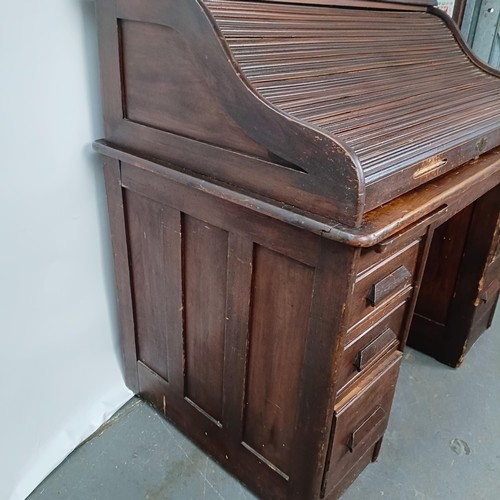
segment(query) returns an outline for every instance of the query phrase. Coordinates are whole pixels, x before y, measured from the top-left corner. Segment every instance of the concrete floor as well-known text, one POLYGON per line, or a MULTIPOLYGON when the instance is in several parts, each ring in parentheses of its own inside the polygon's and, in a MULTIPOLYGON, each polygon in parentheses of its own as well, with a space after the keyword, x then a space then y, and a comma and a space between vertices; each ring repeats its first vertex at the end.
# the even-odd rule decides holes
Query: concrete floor
MULTIPOLYGON (((459 370, 451 369, 411 349, 406 352, 400 376, 392 413, 379 461, 369 466, 343 496, 343 500, 368 500, 381 498, 385 500, 428 499, 477 499, 500 500, 500 315, 497 315, 494 325, 476 344, 459 370)), ((210 500, 249 500, 255 497, 143 402, 134 398, 90 440, 76 450, 30 495, 29 500, 69 499, 74 500, 187 500, 204 498, 210 500)))

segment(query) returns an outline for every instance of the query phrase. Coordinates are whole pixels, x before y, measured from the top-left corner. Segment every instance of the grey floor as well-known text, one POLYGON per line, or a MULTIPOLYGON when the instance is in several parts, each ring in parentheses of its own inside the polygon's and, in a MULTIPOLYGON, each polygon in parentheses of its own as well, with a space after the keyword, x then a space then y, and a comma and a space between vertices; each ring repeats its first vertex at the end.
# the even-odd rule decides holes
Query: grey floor
MULTIPOLYGON (((387 433, 378 463, 370 465, 344 495, 343 500, 468 499, 500 500, 500 314, 492 327, 474 346, 461 369, 453 370, 411 349, 406 352, 387 433)), ((147 405, 134 398, 93 438, 79 448, 30 495, 29 500, 69 499, 74 500, 187 500, 204 498, 210 500, 246 500, 256 498, 211 460, 147 405)))

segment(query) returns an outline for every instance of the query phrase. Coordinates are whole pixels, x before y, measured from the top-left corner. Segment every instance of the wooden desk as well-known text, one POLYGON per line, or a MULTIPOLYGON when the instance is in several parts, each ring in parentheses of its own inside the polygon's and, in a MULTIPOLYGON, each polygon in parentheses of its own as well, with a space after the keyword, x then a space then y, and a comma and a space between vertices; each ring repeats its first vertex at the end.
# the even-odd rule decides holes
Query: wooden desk
POLYGON ((106 138, 94 144, 103 157, 115 262, 126 383, 261 497, 268 499, 336 499, 370 461, 376 458, 386 428, 404 346, 412 323, 410 338, 412 344, 455 367, 489 323, 498 297, 498 234, 500 203, 500 81, 496 73, 472 58, 447 20, 424 1, 380 3, 357 0, 341 5, 334 1, 266 2, 171 0, 98 0, 98 13, 106 138), (439 90, 444 81, 450 81, 446 94, 439 90), (469 88, 481 90, 472 97, 469 88))

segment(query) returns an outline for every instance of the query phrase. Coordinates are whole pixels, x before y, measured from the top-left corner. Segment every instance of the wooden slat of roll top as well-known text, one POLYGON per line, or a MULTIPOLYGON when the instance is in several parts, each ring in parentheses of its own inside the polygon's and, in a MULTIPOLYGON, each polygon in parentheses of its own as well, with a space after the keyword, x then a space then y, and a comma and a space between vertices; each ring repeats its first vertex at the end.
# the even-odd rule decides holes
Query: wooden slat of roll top
MULTIPOLYGON (((250 67, 251 64, 274 63, 283 61, 283 56, 291 65, 297 61, 305 61, 311 63, 317 60, 321 62, 335 60, 339 57, 351 57, 359 59, 363 57, 377 57, 373 54, 373 50, 365 45, 353 44, 347 47, 332 48, 332 42, 327 44, 320 44, 316 43, 306 48, 293 46, 291 47, 282 47, 277 51, 277 44, 264 44, 260 45, 256 44, 250 49, 246 46, 243 48, 233 48, 233 53, 238 55, 238 60, 241 67, 250 67)), ((435 46, 428 44, 427 46, 421 45, 417 48, 410 45, 394 47, 380 47, 378 57, 401 57, 401 54, 426 55, 435 51, 435 46)))
POLYGON ((266 99, 291 115, 335 135, 354 150, 365 172, 367 185, 447 149, 493 131, 500 126, 500 81, 472 65, 440 18, 421 12, 405 12, 233 1, 207 0, 207 5, 215 18, 245 76, 266 99))
MULTIPOLYGON (((415 125, 432 123, 435 118, 439 118, 438 123, 449 123, 446 117, 453 116, 456 111, 473 111, 477 109, 477 104, 486 104, 497 96, 495 89, 484 92, 478 92, 478 97, 472 104, 469 98, 462 93, 455 93, 456 99, 453 112, 442 101, 443 94, 423 98, 420 106, 412 104, 404 107, 386 106, 379 110, 371 108, 373 112, 369 120, 353 117, 352 121, 346 117, 340 120, 345 128, 339 131, 336 127, 336 133, 353 144, 357 146, 357 153, 365 158, 365 154, 369 152, 371 148, 366 146, 367 142, 376 137, 378 146, 383 144, 386 137, 392 138, 395 131, 399 130, 400 125, 405 125, 405 132, 415 125), (428 106, 432 111, 428 112, 424 106, 428 106), (377 124, 381 126, 381 130, 377 130, 377 124), (374 126, 374 131, 370 132, 374 126)), ((498 106, 491 106, 493 112, 498 106)), ((402 98, 401 103, 407 104, 402 98)), ((450 126, 457 126, 453 122, 450 126)), ((368 153, 366 157, 371 158, 368 153)), ((327 123, 325 128, 329 128, 327 123)))
MULTIPOLYGON (((435 91, 431 89, 427 92, 423 93, 419 96, 409 94, 396 100, 389 93, 381 98, 375 94, 371 93, 367 94, 343 92, 334 101, 341 99, 344 106, 349 106, 353 104, 358 103, 373 110, 400 107, 402 101, 404 100, 407 105, 410 106, 430 97, 435 94, 443 94, 447 92, 446 88, 435 91)), ((280 106, 286 111, 292 111, 300 118, 300 114, 309 110, 319 113, 328 113, 332 108, 332 102, 320 96, 300 100, 299 102, 295 101, 293 104, 285 103, 280 106)), ((479 83, 473 81, 465 83, 455 89, 459 92, 473 92, 482 89, 479 83)), ((343 114, 348 114, 353 119, 364 115, 361 109, 353 111, 346 110, 344 113, 340 112, 336 115, 342 117, 343 114)), ((415 89, 421 84, 416 81, 411 87, 415 89)), ((389 88, 397 89, 397 84, 389 88)))
MULTIPOLYGON (((258 78, 275 78, 292 76, 296 79, 297 75, 322 74, 331 74, 332 66, 338 64, 343 66, 343 72, 347 72, 370 69, 385 69, 389 64, 391 67, 400 66, 408 66, 411 64, 426 64, 430 61, 427 55, 413 55, 410 63, 404 60, 399 56, 384 55, 372 57, 352 57, 349 55, 333 58, 325 58, 321 60, 299 60, 291 62, 287 61, 283 63, 265 63, 261 62, 253 64, 240 65, 248 77, 259 74, 258 78)), ((441 54, 432 59, 436 64, 448 60, 447 56, 441 54)))
MULTIPOLYGON (((273 95, 273 101, 279 104, 282 109, 286 110, 295 106, 300 107, 303 102, 306 106, 310 100, 326 103, 349 96, 365 96, 377 99, 394 99, 394 94, 383 90, 400 89, 402 83, 397 80, 388 82, 375 75, 371 76, 359 74, 355 79, 355 83, 361 80, 369 85, 370 91, 364 91, 361 85, 354 85, 348 86, 343 84, 343 80, 351 75, 339 75, 335 78, 324 79, 306 83, 298 82, 280 88, 260 91, 264 96, 273 95)), ((463 72, 462 68, 445 68, 437 74, 427 78, 421 71, 414 71, 411 82, 404 86, 408 97, 418 97, 431 91, 441 84, 446 82, 450 77, 457 80, 458 87, 465 85, 484 84, 477 76, 465 79, 459 79, 463 72), (422 88, 423 82, 436 84, 426 90, 422 88)))
MULTIPOLYGON (((374 83, 383 83, 392 84, 413 83, 414 79, 421 79, 426 82, 426 77, 422 74, 421 67, 417 65, 400 68, 395 78, 389 81, 380 71, 368 70, 363 72, 353 73, 343 73, 339 72, 335 74, 320 75, 314 78, 290 79, 277 82, 262 84, 254 84, 260 93, 271 98, 278 98, 292 91, 296 91, 306 95, 308 91, 313 92, 319 89, 326 91, 323 95, 325 99, 334 98, 339 91, 352 92, 363 91, 363 86, 366 93, 372 93, 372 87, 361 84, 374 83), (331 90, 331 96, 327 92, 331 90)), ((462 76, 457 75, 464 80, 463 69, 463 65, 455 65, 448 63, 443 63, 438 73, 434 72, 429 78, 437 76, 442 77, 445 84, 446 75, 459 72, 462 76)), ((469 76, 475 75, 480 78, 480 73, 473 73, 469 76)), ((425 93, 425 88, 421 90, 425 93)))
POLYGON ((241 68, 260 92, 277 96, 291 88, 300 86, 307 90, 311 85, 331 81, 341 86, 341 81, 337 80, 338 77, 355 77, 353 82, 348 82, 353 85, 362 80, 367 78, 384 80, 389 83, 393 83, 394 79, 381 75, 381 69, 395 72, 396 68, 403 71, 396 80, 405 78, 405 72, 418 73, 419 66, 428 66, 431 58, 434 65, 442 65, 444 71, 461 69, 462 76, 464 72, 469 76, 481 77, 481 73, 471 70, 470 65, 466 60, 458 59, 452 64, 449 58, 454 55, 450 50, 447 54, 445 50, 436 55, 431 47, 422 47, 418 50, 394 51, 379 49, 376 54, 371 54, 367 49, 359 50, 352 48, 333 51, 306 51, 300 52, 283 51, 259 54, 256 50, 242 57, 251 59, 240 64, 241 68))
MULTIPOLYGON (((288 111, 293 110, 297 117, 304 116, 308 113, 316 113, 308 119, 320 120, 323 117, 330 117, 332 112, 336 112, 338 121, 345 120, 348 116, 349 120, 364 119, 366 122, 365 110, 368 105, 374 114, 371 118, 375 118, 370 123, 386 118, 388 110, 393 111, 401 111, 401 103, 404 102, 409 112, 410 108, 418 109, 419 103, 424 103, 439 96, 443 96, 448 93, 447 89, 434 90, 430 89, 428 91, 417 96, 410 94, 401 97, 396 100, 389 94, 384 94, 382 98, 372 93, 353 95, 347 92, 341 97, 336 98, 334 102, 327 100, 316 100, 317 104, 310 100, 298 106, 282 105, 282 108, 288 111), (342 105, 347 108, 345 111, 336 111, 335 101, 342 99, 342 105), (352 111, 348 108, 355 104, 362 104, 365 108, 352 111)), ((471 91, 481 91, 484 87, 477 83, 474 82, 470 83, 465 83, 454 89, 455 96, 459 99, 464 97, 464 95, 470 95, 471 91)), ((353 143, 357 140, 354 137, 353 143)))
MULTIPOLYGON (((223 13, 228 16, 238 16, 244 11, 245 17, 253 15, 259 15, 262 11, 271 16, 276 16, 280 18, 301 17, 299 18, 319 16, 324 18, 337 15, 338 10, 334 7, 328 8, 318 5, 293 5, 289 1, 285 7, 276 3, 271 4, 266 2, 261 4, 255 2, 245 5, 240 2, 231 2, 216 0, 206 0, 205 2, 214 12, 223 13)), ((358 8, 342 7, 344 14, 344 18, 349 18, 360 19, 356 17, 358 8)), ((384 12, 373 9, 373 17, 384 17, 384 12)), ((370 1, 369 5, 374 7, 377 5, 370 1)), ((409 11, 405 7, 404 12, 409 11)))
MULTIPOLYGON (((328 37, 333 35, 338 37, 342 35, 353 36, 360 32, 365 36, 371 36, 382 35, 388 38, 398 35, 401 29, 401 22, 381 23, 374 25, 366 25, 359 21, 345 22, 339 22, 333 18, 330 22, 319 18, 313 22, 310 20, 306 20, 283 23, 278 21, 263 22, 259 21, 249 21, 227 20, 219 23, 220 29, 227 33, 227 37, 259 37, 263 34, 267 36, 275 36, 279 34, 284 34, 288 36, 292 30, 295 37, 328 37)), ((424 24, 418 25, 407 25, 412 31, 414 37, 423 34, 435 34, 435 30, 433 26, 424 24)), ((438 35, 437 39, 446 39, 448 33, 438 35)))
MULTIPOLYGON (((424 102, 425 99, 429 100, 436 96, 434 99, 436 105, 449 109, 448 95, 459 100, 464 95, 464 91, 474 89, 474 100, 472 101, 469 97, 468 101, 473 103, 481 100, 483 95, 487 93, 496 93, 498 96, 498 90, 492 86, 485 85, 473 79, 469 81, 461 80, 457 85, 452 88, 444 87, 440 86, 440 79, 433 82, 434 86, 427 85, 424 89, 418 90, 414 86, 410 86, 414 92, 398 92, 395 96, 391 96, 391 93, 385 93, 378 97, 376 93, 368 92, 356 95, 366 99, 372 99, 373 104, 370 109, 374 114, 379 109, 383 111, 382 105, 384 101, 388 103, 398 103, 395 107, 399 112, 395 117, 403 115, 409 116, 414 111, 420 112, 429 102, 424 102), (424 105, 418 108, 419 99, 424 105), (400 107, 404 102, 405 108, 400 107)), ((363 112, 367 107, 363 104, 354 108, 356 101, 349 103, 344 100, 336 106, 332 106, 330 114, 318 117, 327 127, 331 118, 348 110, 354 119, 358 115, 362 117, 361 124, 376 123, 380 119, 370 113, 363 112)), ((343 127, 342 122, 337 119, 332 125, 337 125, 336 129, 338 133, 358 127, 343 127)), ((311 110, 310 119, 315 120, 314 111, 311 110)), ((391 117, 384 116, 383 119, 390 119, 391 117)), ((494 99, 491 103, 492 105, 496 104, 494 99)), ((333 105, 335 100, 329 100, 333 105)), ((346 92, 347 95, 353 95, 346 92)))
MULTIPOLYGON (((231 43, 232 51, 241 58, 246 54, 254 54, 259 58, 259 53, 270 54, 276 53, 276 55, 293 51, 306 53, 310 57, 321 57, 321 50, 327 50, 335 52, 342 51, 348 51, 354 54, 366 52, 373 53, 373 48, 365 45, 367 44, 362 40, 351 40, 349 44, 332 44, 332 37, 326 40, 315 38, 302 38, 299 46, 296 39, 287 38, 267 39, 259 39, 238 37, 233 39, 227 38, 231 43)), ((382 39, 380 35, 372 38, 377 41, 379 50, 390 50, 395 52, 418 51, 423 49, 434 50, 438 47, 442 47, 446 48, 448 43, 448 37, 441 40, 434 40, 425 41, 418 39, 419 45, 415 46, 416 39, 410 32, 404 40, 400 40, 397 46, 394 46, 394 41, 389 38, 382 39)), ((364 39, 370 39, 365 35, 364 39)), ((341 40, 345 42, 345 38, 341 40)))

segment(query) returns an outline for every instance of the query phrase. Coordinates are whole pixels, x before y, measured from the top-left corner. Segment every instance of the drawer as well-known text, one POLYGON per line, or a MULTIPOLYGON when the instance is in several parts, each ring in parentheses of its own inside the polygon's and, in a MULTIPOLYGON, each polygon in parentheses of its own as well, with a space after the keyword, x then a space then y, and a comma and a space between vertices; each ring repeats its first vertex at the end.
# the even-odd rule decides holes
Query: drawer
POLYGON ((355 282, 349 316, 349 324, 354 325, 386 303, 403 290, 412 286, 420 247, 420 240, 412 242, 389 257, 380 261, 358 274, 355 282))
POLYGON ((361 383, 353 388, 335 407, 333 429, 333 439, 331 445, 330 460, 325 478, 325 490, 329 492, 346 475, 376 442, 380 440, 386 428, 394 394, 402 354, 398 351, 389 356, 361 383))
POLYGON ((357 268, 358 270, 358 274, 362 274, 370 268, 377 265, 382 260, 386 260, 399 253, 413 244, 420 242, 427 231, 425 227, 425 231, 421 231, 421 234, 415 234, 407 235, 407 237, 402 236, 398 238, 395 237, 385 241, 375 247, 363 248, 361 249, 357 268))
POLYGON ((429 230, 429 226, 444 216, 448 210, 448 205, 443 205, 433 211, 423 218, 390 237, 384 240, 373 247, 361 249, 358 265, 358 271, 362 272, 366 270, 370 267, 377 264, 381 258, 387 258, 413 242, 420 241, 425 238, 429 230))
POLYGON ((342 388, 341 391, 345 391, 348 384, 355 383, 359 375, 363 373, 384 355, 390 351, 395 349, 400 343, 402 330, 408 308, 408 299, 403 296, 399 303, 388 311, 377 321, 361 332, 352 340, 345 345, 338 373, 338 387, 342 388))
POLYGON ((329 483, 329 488, 321 498, 325 498, 328 500, 337 500, 357 478, 367 465, 376 460, 374 457, 377 453, 377 449, 378 443, 376 443, 371 447, 366 452, 347 473, 346 475, 342 477, 338 483, 334 485, 329 483))

